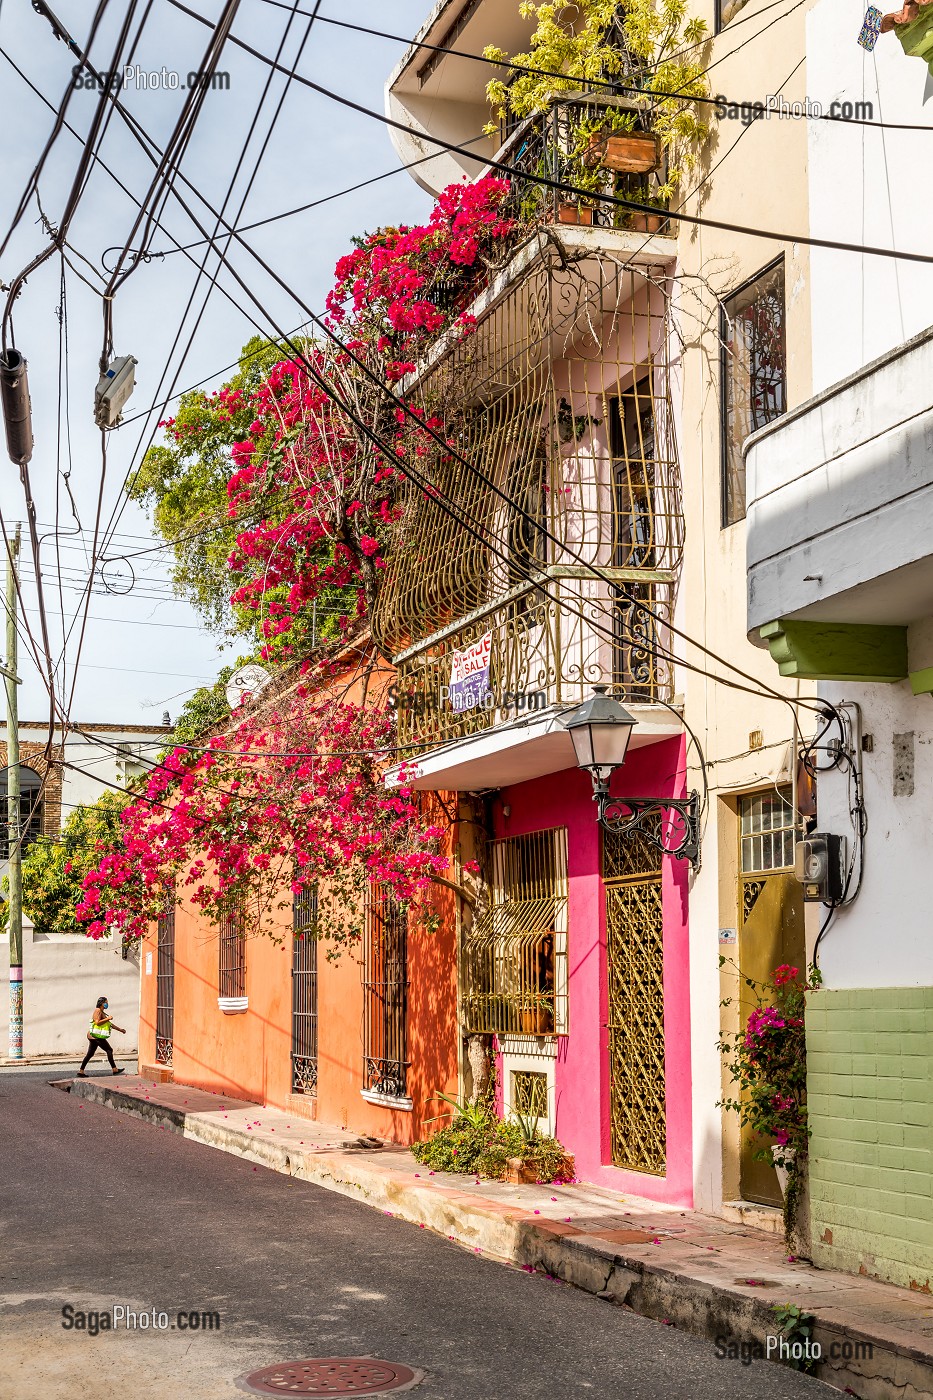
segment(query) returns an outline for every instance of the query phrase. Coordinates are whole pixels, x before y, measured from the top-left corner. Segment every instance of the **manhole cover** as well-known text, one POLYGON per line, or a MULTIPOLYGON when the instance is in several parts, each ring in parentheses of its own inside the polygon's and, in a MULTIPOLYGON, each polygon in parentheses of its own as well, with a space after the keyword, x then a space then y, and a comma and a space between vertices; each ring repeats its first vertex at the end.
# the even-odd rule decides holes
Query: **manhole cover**
POLYGON ((363 1357, 331 1357, 306 1359, 271 1365, 242 1377, 239 1383, 242 1389, 260 1396, 296 1395, 301 1396, 377 1396, 412 1388, 423 1378, 423 1373, 401 1364, 363 1357))

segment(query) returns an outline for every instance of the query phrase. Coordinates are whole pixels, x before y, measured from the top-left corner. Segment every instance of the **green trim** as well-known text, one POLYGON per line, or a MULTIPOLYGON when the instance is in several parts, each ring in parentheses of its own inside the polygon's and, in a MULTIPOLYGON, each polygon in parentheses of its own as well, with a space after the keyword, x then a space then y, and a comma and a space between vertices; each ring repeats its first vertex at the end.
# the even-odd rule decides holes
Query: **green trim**
POLYGON ((906 627, 808 621, 792 619, 780 619, 759 628, 760 636, 766 642, 782 676, 803 679, 896 683, 908 676, 906 627))
POLYGON ((927 667, 927 668, 911 672, 910 677, 911 687, 914 695, 918 695, 926 693, 933 693, 933 667, 927 667))

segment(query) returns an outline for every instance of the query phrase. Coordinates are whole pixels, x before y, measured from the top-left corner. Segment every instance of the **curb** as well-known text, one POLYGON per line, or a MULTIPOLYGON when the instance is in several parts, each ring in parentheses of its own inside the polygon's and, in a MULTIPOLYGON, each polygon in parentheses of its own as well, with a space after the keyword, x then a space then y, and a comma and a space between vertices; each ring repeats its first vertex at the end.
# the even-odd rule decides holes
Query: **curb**
MULTIPOLYGON (((123 1112, 231 1154, 357 1200, 516 1267, 536 1269, 644 1317, 673 1326, 715 1345, 718 1339, 762 1348, 755 1355, 764 1357, 766 1339, 777 1332, 772 1306, 778 1299, 773 1293, 768 1302, 740 1279, 731 1285, 674 1262, 657 1264, 616 1244, 580 1237, 556 1221, 531 1218, 518 1207, 494 1204, 455 1187, 417 1186, 407 1174, 367 1148, 320 1152, 278 1145, 216 1122, 211 1116, 141 1101, 91 1078, 72 1083, 71 1093, 78 1098, 123 1112)), ((813 1370, 816 1379, 864 1400, 927 1400, 933 1392, 933 1353, 888 1335, 881 1329, 848 1325, 830 1303, 832 1317, 815 1312, 813 1341, 820 1343, 825 1357, 813 1370)))

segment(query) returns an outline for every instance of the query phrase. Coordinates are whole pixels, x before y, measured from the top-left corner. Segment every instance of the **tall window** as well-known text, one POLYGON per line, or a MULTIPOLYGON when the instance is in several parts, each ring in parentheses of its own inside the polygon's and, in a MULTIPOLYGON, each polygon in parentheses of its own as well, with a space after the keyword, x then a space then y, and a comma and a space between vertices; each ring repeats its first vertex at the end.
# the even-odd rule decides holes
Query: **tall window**
MULTIPOLYGON (((26 850, 33 840, 41 834, 43 819, 42 781, 38 773, 27 767, 19 766, 20 799, 19 804, 19 829, 22 837, 21 852, 26 850)), ((8 795, 7 770, 5 766, 0 773, 0 860, 8 859, 10 848, 7 799, 8 795)))
POLYGON ((558 828, 490 842, 489 901, 485 909, 480 910, 464 940, 462 952, 463 1015, 466 1029, 473 1032, 549 1035, 567 1033, 567 830, 558 828))
POLYGON ((223 914, 220 923, 219 956, 219 995, 223 998, 240 998, 246 996, 246 958, 245 917, 243 909, 234 909, 223 914))
MULTIPOLYGON (((650 373, 609 402, 609 425, 613 496, 613 566, 623 568, 652 568, 657 566, 658 522, 655 514, 656 456, 656 431, 652 383, 650 373)), ((651 583, 630 581, 615 586, 613 683, 630 699, 653 699, 657 670, 654 657, 655 624, 651 614, 639 606, 655 611, 657 606, 656 587, 651 583)))
POLYGON ((318 1074, 318 988, 317 965, 318 940, 316 935, 317 915, 317 892, 313 886, 306 886, 294 897, 293 906, 292 1021, 292 1088, 294 1092, 312 1095, 317 1092, 318 1074))
POLYGON ((363 955, 364 1016, 363 1021, 364 1093, 402 1100, 407 1097, 407 909, 372 886, 367 897, 363 955))
POLYGON ((156 1019, 156 1062, 169 1065, 173 1064, 173 1043, 175 960, 174 950, 175 934, 175 900, 159 917, 157 924, 157 996, 156 1019))
POLYGON ((746 480, 742 445, 748 436, 786 411, 785 297, 783 259, 763 271, 721 304, 722 525, 727 526, 743 519, 746 513, 746 480))

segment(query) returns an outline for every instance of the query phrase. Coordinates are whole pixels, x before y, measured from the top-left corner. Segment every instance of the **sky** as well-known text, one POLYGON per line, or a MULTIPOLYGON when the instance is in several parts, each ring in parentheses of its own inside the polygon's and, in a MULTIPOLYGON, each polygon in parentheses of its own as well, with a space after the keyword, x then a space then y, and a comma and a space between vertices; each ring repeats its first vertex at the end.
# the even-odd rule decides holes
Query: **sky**
MULTIPOLYGON (((108 434, 106 475, 92 409, 103 335, 102 254, 128 241, 138 209, 99 164, 94 165, 70 229, 66 269, 67 357, 62 326, 62 263, 57 252, 29 278, 13 310, 14 343, 28 361, 35 447, 29 469, 41 536, 42 575, 60 700, 77 723, 159 724, 166 710, 174 721, 184 700, 241 649, 222 650, 191 607, 172 596, 170 551, 161 547, 144 510, 126 501, 122 486, 139 461, 162 412, 139 418, 108 434), (99 501, 101 525, 113 531, 105 568, 95 571, 86 628, 79 653, 82 601, 99 501)), ((290 290, 320 311, 336 264, 356 233, 424 218, 429 201, 400 166, 385 126, 292 83, 238 223, 249 223, 305 204, 387 171, 397 172, 373 186, 243 235, 287 284, 280 288, 242 246, 232 243, 229 260, 275 321, 289 332, 305 319, 290 290)), ((218 261, 210 257, 174 354, 171 348, 200 267, 172 248, 200 237, 185 210, 170 196, 149 247, 168 255, 140 263, 113 301, 114 353, 137 358, 136 388, 124 411, 125 419, 204 379, 215 389, 249 337, 272 326, 227 269, 221 270, 189 349, 188 340, 218 261)), ((25 0, 0 0, 0 91, 6 116, 0 127, 0 239, 6 236, 27 180, 51 131, 54 114, 13 70, 8 57, 56 108, 71 81, 73 55, 25 0)), ((237 166, 269 69, 228 43, 217 67, 229 74, 229 89, 209 92, 183 161, 178 190, 200 221, 214 228, 197 195, 219 208, 237 166)), ((296 72, 382 112, 384 84, 404 46, 315 23, 296 72)), ((197 70, 210 32, 166 0, 153 0, 134 60, 143 74, 197 70)), ((319 14, 413 36, 427 13, 428 0, 323 0, 319 14)), ((146 86, 134 77, 119 98, 160 147, 166 144, 185 93, 146 86)), ((84 143, 63 129, 40 176, 38 199, 49 223, 58 224, 84 143)), ((120 118, 113 114, 100 151, 101 159, 138 198, 148 187, 152 167, 120 118)), ((232 34, 273 57, 288 25, 289 13, 265 0, 242 0, 232 34)), ((34 196, 0 261, 0 278, 6 285, 49 243, 34 196)), ((19 641, 20 719, 45 719, 49 697, 27 642, 19 641)), ((227 212, 236 211, 287 78, 276 73, 227 212)), ((23 490, 3 443, 0 447, 0 509, 9 530, 25 518, 23 490)), ((96 7, 86 0, 51 0, 51 7, 83 47, 96 7)), ((110 2, 90 58, 106 70, 127 5, 110 2)), ((94 115, 96 92, 73 90, 65 119, 83 135, 94 115)), ((21 577, 29 629, 39 639, 35 570, 26 543, 21 577)), ((296 17, 279 61, 290 67, 309 21, 296 17)), ((186 0, 188 7, 214 20, 222 0, 186 0)))

